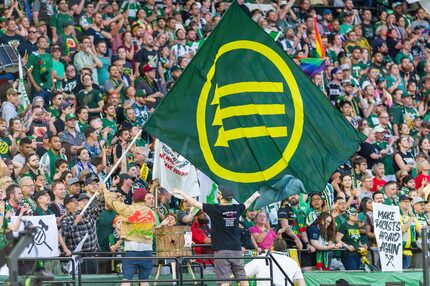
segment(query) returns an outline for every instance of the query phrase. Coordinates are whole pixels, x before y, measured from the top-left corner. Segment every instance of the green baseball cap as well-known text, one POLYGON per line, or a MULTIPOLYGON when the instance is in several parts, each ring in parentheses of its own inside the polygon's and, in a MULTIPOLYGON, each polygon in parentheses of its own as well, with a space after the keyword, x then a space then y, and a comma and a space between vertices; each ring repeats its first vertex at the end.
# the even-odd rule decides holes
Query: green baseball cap
POLYGON ((70 113, 65 116, 65 120, 68 121, 73 119, 77 120, 78 119, 74 113, 70 113))
POLYGON ((146 97, 147 95, 145 89, 139 89, 136 91, 136 95, 134 96, 139 97, 146 97))

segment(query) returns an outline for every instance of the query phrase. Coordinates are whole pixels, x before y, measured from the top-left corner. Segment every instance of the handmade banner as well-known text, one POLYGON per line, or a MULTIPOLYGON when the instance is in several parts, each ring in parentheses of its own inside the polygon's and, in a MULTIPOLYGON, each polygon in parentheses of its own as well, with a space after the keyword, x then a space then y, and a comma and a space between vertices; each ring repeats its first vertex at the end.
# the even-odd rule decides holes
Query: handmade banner
POLYGON ((198 169, 197 174, 198 180, 200 188, 200 192, 199 201, 203 203, 213 204, 217 203, 218 185, 202 172, 198 169))
POLYGON ((153 179, 158 179, 161 187, 165 188, 170 192, 173 188, 181 190, 185 192, 191 196, 196 197, 200 195, 200 191, 198 183, 196 169, 189 161, 165 144, 158 140, 156 140, 155 145, 154 163, 153 172, 153 179))
MULTIPOLYGON (((16 232, 14 232, 14 236, 18 237, 20 231, 21 231, 28 225, 32 226, 36 229, 34 233, 33 242, 22 252, 21 257, 23 258, 46 257, 55 257, 59 256, 58 241, 58 233, 55 215, 50 215, 46 216, 23 216, 22 219, 19 230, 16 232)), ((11 220, 14 223, 18 217, 12 215, 11 220)))
POLYGON ((400 216, 399 207, 373 203, 374 232, 375 234, 381 262, 382 271, 402 271, 402 235, 400 221, 400 216))

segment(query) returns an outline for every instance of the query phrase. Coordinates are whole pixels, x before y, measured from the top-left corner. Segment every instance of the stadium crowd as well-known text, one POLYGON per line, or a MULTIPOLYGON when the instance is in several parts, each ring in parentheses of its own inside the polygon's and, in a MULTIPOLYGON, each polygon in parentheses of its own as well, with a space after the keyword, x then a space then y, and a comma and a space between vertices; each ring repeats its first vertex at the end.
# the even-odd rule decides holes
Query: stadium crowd
MULTIPOLYGON (((154 214, 153 226, 190 225, 195 244, 211 244, 211 222, 205 212, 191 207, 190 202, 178 199, 152 179, 153 138, 144 131, 106 184, 101 183, 162 99, 172 87, 221 18, 229 4, 222 1, 186 0, 182 3, 165 0, 161 2, 129 0, 122 1, 48 0, 4 0, 0 22, 0 43, 13 46, 20 52, 24 66, 24 78, 30 104, 26 104, 18 88, 18 76, 1 84, 0 159, 0 248, 5 247, 13 230, 19 229, 19 221, 11 223, 10 216, 54 214, 57 218, 60 251, 68 257, 86 234, 90 236, 83 245, 82 253, 126 251, 127 256, 146 255, 152 251, 152 231, 139 243, 134 236, 124 238, 122 229, 131 227, 128 219, 135 210, 154 214), (79 213, 94 193, 98 196, 82 217, 79 213)), ((281 33, 276 42, 300 65, 299 58, 316 57, 315 16, 326 53, 325 69, 311 79, 352 125, 367 137, 355 155, 335 172, 324 190, 307 190, 312 195, 294 195, 280 202, 276 224, 271 224, 267 212, 246 210, 241 220, 242 248, 260 253, 270 249, 276 238, 282 237, 290 249, 299 249, 301 269, 340 269, 355 270, 363 267, 362 258, 373 253, 370 265, 379 267, 372 214, 372 202, 400 206, 403 240, 403 268, 421 268, 421 228, 430 225, 428 214, 430 189, 430 71, 429 16, 418 3, 409 5, 406 1, 374 0, 353 1, 349 0, 291 0, 258 5, 252 10, 241 2, 241 7, 268 33, 281 33)), ((118 269, 86 261, 84 273, 107 273, 118 269)), ((212 254, 210 246, 200 246, 195 249, 196 254, 212 254)), ((124 276, 136 267, 123 263, 124 276)), ((138 267, 145 269, 153 267, 142 262, 138 267)))

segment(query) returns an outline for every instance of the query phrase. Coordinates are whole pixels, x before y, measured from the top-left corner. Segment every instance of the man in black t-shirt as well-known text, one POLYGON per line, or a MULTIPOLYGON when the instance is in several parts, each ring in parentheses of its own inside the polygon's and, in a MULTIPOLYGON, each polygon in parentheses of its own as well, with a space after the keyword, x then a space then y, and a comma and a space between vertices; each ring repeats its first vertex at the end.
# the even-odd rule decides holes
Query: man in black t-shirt
MULTIPOLYGON (((232 204, 233 197, 233 193, 229 190, 222 186, 218 186, 220 191, 218 198, 219 204, 204 204, 196 200, 192 197, 179 190, 173 190, 173 193, 181 196, 189 202, 193 206, 203 210, 210 217, 212 225, 211 234, 212 248, 214 251, 214 263, 217 281, 223 286, 231 285, 229 283, 224 281, 230 278, 231 272, 236 279, 246 279, 246 273, 245 273, 242 259, 215 259, 218 257, 238 257, 242 256, 239 222, 240 215, 261 195, 256 191, 244 204, 232 204)), ((248 281, 241 281, 241 286, 248 285, 248 281)))

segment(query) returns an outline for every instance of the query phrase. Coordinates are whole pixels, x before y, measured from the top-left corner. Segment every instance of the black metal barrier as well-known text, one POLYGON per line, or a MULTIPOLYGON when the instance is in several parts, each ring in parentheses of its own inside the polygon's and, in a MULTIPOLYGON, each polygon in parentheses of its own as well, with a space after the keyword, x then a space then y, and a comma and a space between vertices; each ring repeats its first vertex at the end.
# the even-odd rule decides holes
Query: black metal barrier
MULTIPOLYGON (((179 267, 179 259, 176 257, 154 257, 156 256, 148 257, 105 257, 102 256, 98 257, 81 257, 81 262, 90 261, 110 261, 139 260, 156 260, 160 259, 167 260, 174 260, 176 263, 176 273, 178 273, 181 278, 180 273, 183 271, 178 271, 179 267)), ((128 280, 126 281, 131 283, 136 282, 168 282, 177 283, 177 285, 182 285, 180 278, 175 279, 164 279, 160 281, 151 279, 139 280, 128 280)), ((82 273, 81 269, 82 263, 79 263, 78 266, 79 271, 78 272, 78 285, 88 284, 93 283, 99 283, 99 281, 82 281, 82 273)), ((114 282, 118 282, 117 278, 116 280, 103 279, 103 282, 109 283, 114 282)))
MULTIPOLYGON (((71 257, 50 257, 45 258, 19 258, 17 262, 32 262, 35 264, 42 260, 43 262, 48 261, 71 262, 72 270, 70 275, 63 275, 55 276, 60 279, 49 280, 43 277, 39 277, 37 272, 35 273, 30 273, 30 275, 27 275, 25 279, 29 279, 36 280, 40 283, 43 282, 43 284, 48 284, 63 283, 63 285, 76 285, 77 280, 76 279, 76 270, 75 272, 76 267, 75 260, 71 257)), ((29 284, 32 285, 38 285, 40 284, 34 283, 29 284)))
MULTIPOLYGON (((123 257, 114 255, 124 255, 125 252, 116 253, 106 252, 77 252, 71 257, 35 258, 21 258, 17 261, 30 261, 35 263, 38 261, 50 261, 71 262, 72 266, 71 275, 56 276, 54 281, 44 280, 40 280, 40 276, 38 281, 45 284, 62 283, 65 285, 78 285, 93 284, 101 282, 91 279, 85 279, 82 269, 84 262, 91 261, 95 262, 106 261, 143 260, 153 260, 153 268, 158 266, 157 261, 167 260, 175 263, 173 270, 177 275, 175 279, 155 279, 155 278, 144 280, 131 280, 128 282, 146 282, 169 283, 179 286, 192 283, 204 286, 204 282, 220 282, 219 280, 205 276, 204 270, 205 266, 200 263, 195 262, 196 258, 202 260, 237 259, 248 260, 261 259, 265 260, 270 270, 270 277, 266 278, 254 278, 238 279, 234 278, 222 280, 227 282, 250 281, 267 281, 273 284, 273 262, 283 275, 285 280, 285 285, 294 285, 294 283, 286 273, 276 259, 269 253, 264 256, 257 256, 247 255, 235 257, 215 257, 212 255, 198 255, 175 257, 159 257, 155 256, 149 257, 123 257), (185 276, 183 269, 187 267, 192 271, 192 279, 185 276), (198 272, 194 279, 194 272, 198 272), (75 261, 79 262, 76 266, 75 261), (75 269, 79 270, 76 273, 75 269)), ((110 283, 117 283, 122 273, 116 273, 111 275, 112 279, 107 278, 103 278, 103 282, 110 283)), ((309 252, 309 249, 296 250, 300 260, 300 253, 309 252)), ((194 245, 192 247, 201 246, 211 246, 204 244, 194 245)), ((345 248, 335 249, 338 251, 345 251, 345 248)), ((100 274, 98 273, 87 273, 90 274, 100 274)))
POLYGON ((200 279, 184 279, 182 271, 181 270, 179 274, 181 278, 181 283, 201 282, 201 285, 204 282, 228 282, 251 281, 270 281, 271 284, 273 284, 273 268, 272 259, 267 256, 254 256, 256 257, 248 256, 226 257, 224 256, 216 257, 208 255, 206 256, 201 255, 197 256, 183 256, 179 258, 179 269, 182 269, 183 264, 185 260, 189 260, 198 258, 204 260, 211 259, 209 260, 231 259, 229 260, 238 259, 251 258, 252 260, 256 259, 260 259, 265 260, 269 262, 270 272, 270 277, 266 278, 251 278, 241 279, 233 278, 220 280, 216 279, 210 279, 204 278, 204 273, 202 270, 200 279))

